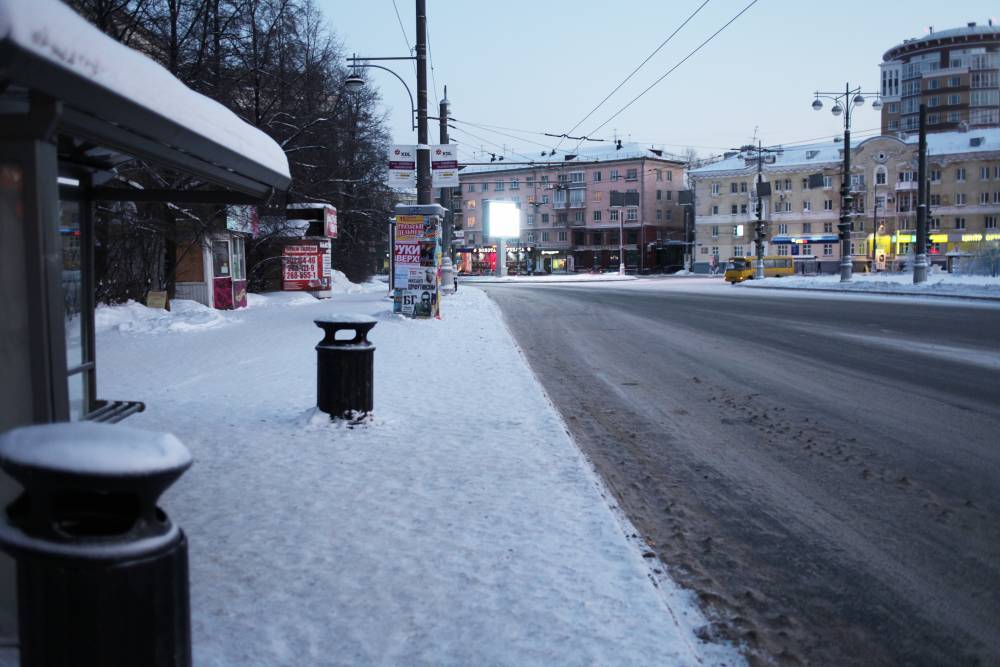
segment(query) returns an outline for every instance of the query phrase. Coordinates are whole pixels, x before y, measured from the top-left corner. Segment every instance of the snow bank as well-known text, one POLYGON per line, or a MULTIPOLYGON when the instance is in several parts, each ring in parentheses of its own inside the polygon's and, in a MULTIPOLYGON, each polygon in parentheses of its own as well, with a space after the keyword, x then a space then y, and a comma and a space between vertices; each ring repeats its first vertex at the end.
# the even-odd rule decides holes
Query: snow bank
POLYGON ((694 631, 706 622, 690 597, 662 581, 658 589, 639 550, 628 541, 598 482, 515 347, 496 307, 480 290, 466 288, 443 301, 443 320, 413 320, 391 315, 380 287, 377 293, 346 294, 298 308, 250 308, 237 325, 248 344, 234 345, 233 329, 143 339, 109 327, 98 339, 102 393, 147 401, 147 410, 128 421, 134 427, 172 432, 193 452, 196 463, 165 496, 163 506, 189 537, 194 657, 197 665, 475 665, 743 664, 734 649, 701 643, 694 631), (375 346, 375 415, 360 425, 329 421, 315 412, 315 345, 323 336, 312 319, 334 313, 375 316, 379 321, 369 336, 375 346))
POLYGON ((374 280, 364 283, 352 283, 343 272, 337 270, 333 270, 332 287, 333 294, 354 294, 380 292, 384 292, 388 289, 385 284, 374 280))
POLYGON ((918 285, 913 284, 913 273, 855 273, 850 283, 841 283, 838 275, 806 276, 793 276, 746 281, 740 285, 752 288, 769 288, 841 290, 851 292, 869 292, 930 295, 994 297, 1000 299, 1000 279, 987 276, 951 274, 940 271, 930 271, 926 282, 918 285))
POLYGON ((222 311, 211 308, 194 301, 178 299, 170 303, 171 311, 149 308, 142 304, 131 300, 124 304, 113 306, 102 305, 97 308, 95 316, 95 331, 99 334, 111 331, 139 334, 158 334, 170 332, 193 331, 217 328, 236 321, 235 311, 222 311))
POLYGON ((552 274, 529 276, 524 275, 499 277, 493 276, 459 276, 459 283, 495 282, 536 282, 540 283, 549 282, 600 282, 623 281, 632 281, 638 278, 633 275, 622 276, 615 273, 572 273, 568 274, 552 274))

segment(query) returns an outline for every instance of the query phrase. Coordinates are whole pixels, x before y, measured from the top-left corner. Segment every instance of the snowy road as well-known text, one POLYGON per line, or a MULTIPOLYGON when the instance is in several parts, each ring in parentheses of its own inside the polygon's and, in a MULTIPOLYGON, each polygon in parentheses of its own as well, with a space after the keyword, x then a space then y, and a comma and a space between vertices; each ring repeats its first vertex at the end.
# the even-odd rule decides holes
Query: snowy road
POLYGON ((1000 307, 972 303, 738 289, 707 279, 668 279, 604 285, 484 287, 500 305, 521 347, 585 453, 591 458, 633 522, 654 544, 676 579, 697 591, 704 604, 718 612, 717 631, 756 647, 757 654, 819 664, 996 664, 1000 659, 1000 399, 1000 307))

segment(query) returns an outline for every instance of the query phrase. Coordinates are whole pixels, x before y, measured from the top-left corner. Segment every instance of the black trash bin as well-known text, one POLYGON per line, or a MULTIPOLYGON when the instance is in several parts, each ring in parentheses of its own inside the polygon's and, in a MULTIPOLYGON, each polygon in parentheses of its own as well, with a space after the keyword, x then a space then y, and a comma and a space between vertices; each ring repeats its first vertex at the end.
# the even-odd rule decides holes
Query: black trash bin
POLYGON ((368 316, 349 314, 333 314, 314 320, 315 324, 324 330, 324 338, 316 345, 317 357, 317 408, 332 418, 359 419, 371 413, 373 409, 373 367, 375 347, 367 338, 368 333, 378 321, 368 316), (336 334, 341 331, 353 332, 353 336, 338 339, 336 334))
POLYGON ((0 546, 17 560, 18 616, 21 666, 28 667, 44 665, 186 667, 191 665, 187 543, 183 533, 156 504, 158 498, 192 463, 188 450, 174 437, 116 425, 84 422, 30 426, 13 430, 0 437, 0 466, 23 486, 23 493, 0 516, 0 546))

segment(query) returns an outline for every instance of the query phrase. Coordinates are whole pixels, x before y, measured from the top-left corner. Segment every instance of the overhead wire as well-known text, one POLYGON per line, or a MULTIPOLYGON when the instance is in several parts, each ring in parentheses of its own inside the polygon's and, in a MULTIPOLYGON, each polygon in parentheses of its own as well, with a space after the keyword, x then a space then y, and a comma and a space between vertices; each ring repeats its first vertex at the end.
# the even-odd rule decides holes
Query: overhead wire
MULTIPOLYGON (((602 106, 620 89, 651 59, 682 29, 711 1, 709 0, 704 0, 673 32, 636 67, 603 99, 565 134, 571 134, 602 106)), ((564 136, 557 144, 553 150, 558 150, 566 137, 564 136)))
MULTIPOLYGON (((408 37, 395 0, 391 0, 399 26, 403 35, 408 55, 412 55, 413 51, 413 47, 408 37)), ((413 60, 414 73, 416 74, 416 62, 413 60)))
POLYGON ((694 49, 639 94, 623 106, 588 134, 593 135, 645 95, 654 87, 682 65, 745 13, 760 0, 752 0, 745 7, 694 49))

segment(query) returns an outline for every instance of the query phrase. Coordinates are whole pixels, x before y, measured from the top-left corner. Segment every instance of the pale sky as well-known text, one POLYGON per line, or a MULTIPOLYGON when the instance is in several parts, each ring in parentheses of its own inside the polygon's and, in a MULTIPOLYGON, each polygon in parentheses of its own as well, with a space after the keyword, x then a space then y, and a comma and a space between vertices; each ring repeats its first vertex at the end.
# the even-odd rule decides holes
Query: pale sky
MULTIPOLYGON (((843 132, 843 120, 829 114, 830 103, 819 113, 811 109, 814 91, 842 90, 846 82, 876 91, 882 54, 904 39, 977 21, 980 25, 1000 13, 996 1, 864 0, 758 0, 750 9, 654 88, 602 128, 598 127, 750 3, 746 0, 712 0, 624 86, 571 134, 663 145, 679 154, 690 145, 703 157, 747 142, 756 134, 766 145, 828 139, 843 132)), ((559 141, 538 133, 568 133, 705 0, 426 0, 433 71, 429 86, 430 115, 437 116, 437 104, 447 84, 453 118, 495 129, 457 123, 451 139, 458 141, 463 162, 482 156, 481 149, 514 158, 533 157, 559 141)), ((403 56, 414 42, 415 5, 414 0, 395 0, 406 34, 405 40, 391 0, 316 0, 346 52, 366 56, 403 56)), ((407 93, 391 74, 370 70, 388 111, 395 143, 416 143, 416 133, 410 130, 407 93)), ((860 137, 879 126, 879 115, 867 104, 852 116, 852 131, 860 137)), ((412 62, 378 63, 395 69, 416 95, 416 76, 412 62)), ((431 144, 439 138, 436 122, 431 121, 431 144)), ((571 149, 577 142, 564 142, 561 149, 571 149)))

